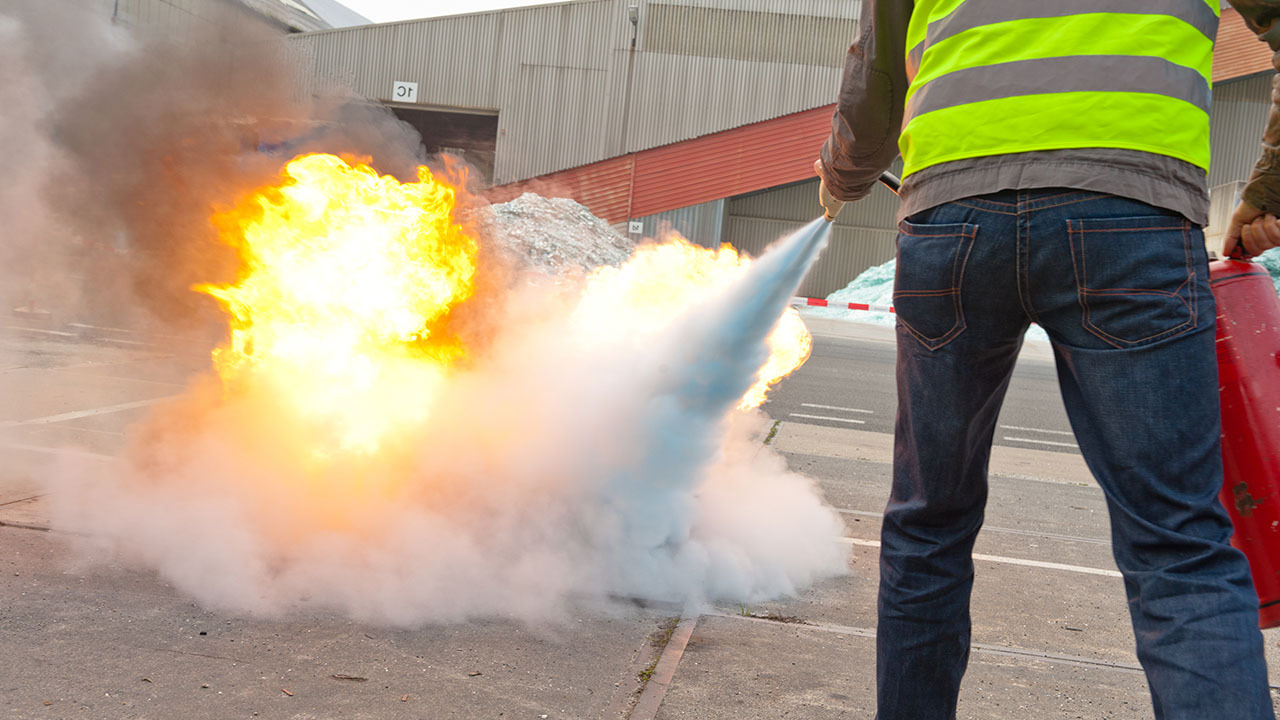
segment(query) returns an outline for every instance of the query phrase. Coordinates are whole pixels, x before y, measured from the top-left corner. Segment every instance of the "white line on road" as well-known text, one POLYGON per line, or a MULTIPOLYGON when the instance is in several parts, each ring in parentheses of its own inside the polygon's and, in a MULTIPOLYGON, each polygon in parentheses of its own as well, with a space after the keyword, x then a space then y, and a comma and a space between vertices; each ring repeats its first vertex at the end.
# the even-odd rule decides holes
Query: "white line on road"
POLYGON ((1068 436, 1073 436, 1073 433, 1069 431, 1054 430, 1016 426, 1000 425, 1002 429, 1024 432, 1034 432, 1048 434, 1068 436))
MULTIPOLYGON (((1142 666, 1132 663, 1124 663, 1044 651, 1033 650, 973 642, 970 646, 973 652, 1027 659, 1039 662, 1045 662, 1115 670, 1127 673, 1143 674, 1142 666)), ((877 636, 876 629, 817 622, 806 622, 802 627, 812 630, 843 636, 873 639, 877 636)), ((776 621, 769 618, 715 611, 703 615, 732 620, 760 623, 772 623, 776 621)), ((1272 683, 1271 688, 1280 687, 1272 683)))
POLYGON ((61 448, 15 443, 0 443, 0 448, 26 451, 45 454, 70 456, 85 459, 113 462, 117 459, 109 455, 68 448, 61 448))
POLYGON ((1045 445, 1059 447, 1074 448, 1078 449, 1079 446, 1073 443, 1058 442, 1026 438, 1004 437, 1003 440, 1008 441, 1045 445))
MULTIPOLYGON (((999 556, 995 556, 975 553, 972 557, 977 560, 1046 569, 1060 570, 1086 574, 1120 578, 1122 574, 1118 571, 1065 564, 999 556)), ((837 540, 847 544, 868 547, 880 547, 881 543, 877 541, 870 541, 845 537, 837 540)))
MULTIPOLYGON (((991 526, 983 524, 982 532, 989 532, 1042 538, 1101 545, 1111 545, 1110 540, 1027 530, 991 526)), ((883 520, 883 512, 876 512, 856 510, 844 508, 834 508, 839 514, 854 515, 875 518, 883 520)))
POLYGON ((98 408, 71 412, 25 420, 12 420, 0 422, 0 428, 31 425, 39 425, 57 423, 77 419, 120 412, 149 406, 171 399, 170 397, 163 397, 153 399, 120 404, 98 408))
POLYGON ((857 424, 867 424, 863 420, 812 415, 795 413, 791 413, 790 417, 838 422, 857 424))
POLYGON ((72 333, 21 326, 4 326, 0 329, 18 331, 36 334, 60 337, 76 338, 79 335, 72 333))
POLYGON ((850 408, 808 403, 802 403, 802 407, 850 412, 855 413, 874 414, 874 411, 862 409, 850 408))

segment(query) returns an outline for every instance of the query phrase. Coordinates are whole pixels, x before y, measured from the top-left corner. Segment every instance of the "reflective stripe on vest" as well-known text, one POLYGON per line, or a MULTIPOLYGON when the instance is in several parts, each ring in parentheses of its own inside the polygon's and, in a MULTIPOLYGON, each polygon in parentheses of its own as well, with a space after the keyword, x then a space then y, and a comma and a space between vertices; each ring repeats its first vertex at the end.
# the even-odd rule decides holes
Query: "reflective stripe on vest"
POLYGON ((1012 0, 917 0, 908 32, 910 86, 900 145, 904 161, 904 176, 936 164, 960 159, 1031 151, 1076 148, 1117 148, 1139 150, 1176 157, 1208 170, 1212 55, 1219 15, 1217 0, 1074 0, 1067 2, 1012 0))

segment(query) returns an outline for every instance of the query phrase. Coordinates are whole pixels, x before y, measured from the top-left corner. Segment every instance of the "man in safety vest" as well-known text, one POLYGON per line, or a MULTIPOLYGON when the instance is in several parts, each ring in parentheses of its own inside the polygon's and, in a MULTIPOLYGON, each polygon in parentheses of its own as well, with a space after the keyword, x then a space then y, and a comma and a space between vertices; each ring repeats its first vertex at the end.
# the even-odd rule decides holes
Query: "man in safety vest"
MULTIPOLYGON (((869 190, 900 153, 903 173, 894 301, 898 315, 898 398, 892 491, 882 526, 877 654, 879 720, 953 720, 969 650, 973 544, 983 520, 988 463, 997 417, 1025 333, 1032 322, 1043 326, 1053 343, 1064 401, 1083 455, 1107 497, 1116 563, 1123 574, 1137 646, 1159 720, 1274 719, 1251 579, 1245 557, 1229 545, 1231 525, 1217 498, 1222 483, 1214 322, 1202 228, 1208 221, 1209 118, 1213 48, 1219 20, 1219 0, 864 0, 860 38, 849 52, 832 131, 817 165, 828 220, 869 190)), ((1262 156, 1229 228, 1228 251, 1239 238, 1254 255, 1280 243, 1280 115, 1274 109, 1262 156)), ((1280 50, 1280 0, 1231 0, 1258 35, 1280 50)))

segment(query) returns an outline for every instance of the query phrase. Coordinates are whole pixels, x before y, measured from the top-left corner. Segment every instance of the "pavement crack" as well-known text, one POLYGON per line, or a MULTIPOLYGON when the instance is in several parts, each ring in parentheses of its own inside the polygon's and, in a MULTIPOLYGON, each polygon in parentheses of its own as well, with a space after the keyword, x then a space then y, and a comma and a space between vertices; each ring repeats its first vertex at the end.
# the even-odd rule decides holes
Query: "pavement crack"
POLYGON ((4 502, 0 502, 0 507, 26 502, 44 497, 44 494, 38 494, 32 496, 14 500, 4 502))
POLYGON ((148 650, 199 657, 222 660, 249 665, 254 663, 238 658, 175 649, 146 646, 136 646, 129 646, 137 649, 148 650))
POLYGON ((10 528, 24 530, 42 532, 52 532, 52 528, 47 526, 43 526, 25 523, 20 523, 0 520, 0 527, 10 528))

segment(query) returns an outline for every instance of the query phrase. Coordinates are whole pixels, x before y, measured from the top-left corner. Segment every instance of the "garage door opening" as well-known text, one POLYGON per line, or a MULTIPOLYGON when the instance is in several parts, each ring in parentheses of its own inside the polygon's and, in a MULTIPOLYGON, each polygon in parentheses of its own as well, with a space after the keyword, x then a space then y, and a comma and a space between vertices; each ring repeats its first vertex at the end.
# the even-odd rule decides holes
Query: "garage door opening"
POLYGON ((476 169, 486 184, 492 182, 498 130, 498 114, 486 114, 423 109, 400 106, 389 106, 398 118, 414 127, 418 131, 429 154, 446 153, 461 157, 476 169))

